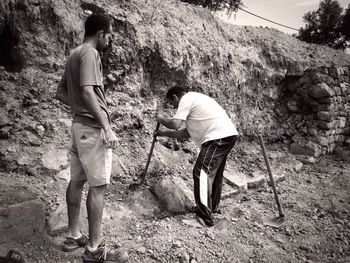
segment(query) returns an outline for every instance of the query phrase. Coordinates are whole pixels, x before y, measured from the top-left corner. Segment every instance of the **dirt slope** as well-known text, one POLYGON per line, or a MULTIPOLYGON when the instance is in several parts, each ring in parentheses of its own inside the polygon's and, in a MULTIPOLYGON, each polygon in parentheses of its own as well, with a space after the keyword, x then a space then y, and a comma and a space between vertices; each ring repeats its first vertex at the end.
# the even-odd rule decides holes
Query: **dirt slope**
MULTIPOLYGON (((173 0, 88 1, 48 0, 5 0, 0 3, 0 14, 13 20, 21 40, 10 59, 22 57, 24 66, 21 72, 9 72, 9 68, 1 67, 0 74, 0 142, 1 184, 24 185, 39 195, 43 202, 47 218, 62 208, 66 181, 61 179, 69 166, 68 152, 70 128, 70 111, 52 98, 54 94, 68 51, 82 40, 82 24, 88 11, 107 13, 113 20, 116 36, 113 47, 103 55, 105 75, 109 76, 108 103, 113 114, 113 126, 120 139, 120 146, 115 153, 112 184, 109 190, 104 219, 104 233, 108 242, 128 247, 132 262, 307 262, 349 262, 350 256, 347 249, 349 237, 349 175, 350 167, 346 157, 322 157, 315 163, 305 165, 302 169, 295 169, 295 159, 281 145, 267 148, 280 158, 271 158, 274 170, 283 166, 285 178, 278 186, 288 222, 276 231, 263 225, 264 218, 274 215, 275 209, 272 192, 266 184, 223 200, 223 214, 217 217, 218 222, 214 228, 203 227, 189 214, 173 216, 164 210, 148 189, 157 179, 169 176, 179 176, 191 186, 191 167, 196 152, 194 143, 162 140, 157 144, 150 168, 148 185, 135 192, 128 191, 127 186, 138 178, 144 166, 155 126, 152 109, 154 97, 161 98, 166 90, 176 83, 188 85, 217 99, 235 120, 242 136, 227 165, 237 173, 251 174, 255 172, 266 173, 259 146, 247 136, 263 130, 268 141, 268 131, 274 128, 273 108, 280 89, 280 83, 286 76, 299 74, 309 67, 334 64, 340 66, 349 65, 350 57, 341 52, 318 46, 305 44, 288 35, 272 29, 234 26, 218 21, 206 10, 173 0)), ((79 262, 82 251, 66 254, 60 251, 60 243, 64 237, 64 231, 50 237, 46 232, 25 240, 0 244, 0 256, 13 247, 21 250, 29 262, 79 262)), ((86 232, 86 218, 83 210, 82 218, 86 232)))

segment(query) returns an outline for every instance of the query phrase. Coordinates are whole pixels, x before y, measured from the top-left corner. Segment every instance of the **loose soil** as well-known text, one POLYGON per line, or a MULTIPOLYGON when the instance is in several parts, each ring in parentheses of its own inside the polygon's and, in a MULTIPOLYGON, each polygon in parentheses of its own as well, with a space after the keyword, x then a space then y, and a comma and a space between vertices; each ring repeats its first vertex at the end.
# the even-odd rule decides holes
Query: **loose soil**
MULTIPOLYGON (((350 164, 335 155, 319 158, 315 164, 306 164, 298 174, 290 173, 277 186, 280 199, 287 220, 278 230, 263 224, 266 220, 278 214, 271 187, 267 184, 235 195, 222 201, 221 208, 223 213, 216 216, 216 223, 214 227, 209 228, 200 224, 191 213, 173 216, 162 209, 154 198, 153 202, 146 184, 135 191, 130 191, 126 182, 114 180, 109 188, 103 222, 103 234, 108 244, 113 247, 121 246, 129 251, 130 262, 274 262, 350 262, 350 253, 348 249, 350 237, 350 198, 349 194, 350 176, 350 164), (143 203, 134 202, 141 199, 149 201, 143 203)), ((64 232, 52 237, 45 235, 38 235, 22 242, 3 244, 0 249, 1 254, 5 254, 8 249, 14 248, 21 252, 28 262, 81 262, 82 249, 75 252, 65 253, 61 251, 60 244, 64 239, 64 232)), ((35 191, 41 195, 47 209, 60 205, 52 201, 63 194, 61 187, 49 180, 32 177, 25 177, 15 174, 1 174, 9 182, 14 181, 18 184, 25 184, 33 186, 35 191)), ((252 157, 236 164, 241 168, 249 170, 247 164, 256 162, 252 157)), ((82 230, 87 231, 86 214, 82 213, 82 230)), ((246 147, 247 142, 241 142, 237 149, 246 147)))
MULTIPOLYGON (((264 225, 265 220, 278 214, 271 188, 267 183, 222 200, 222 214, 216 215, 216 226, 209 228, 200 224, 193 214, 172 215, 163 208, 148 189, 155 180, 167 176, 179 176, 191 186, 191 169, 195 156, 193 144, 162 141, 163 148, 156 146, 146 184, 135 191, 128 190, 129 184, 136 181, 143 169, 155 125, 151 99, 163 98, 164 92, 176 83, 191 84, 217 99, 233 116, 241 134, 253 134, 252 130, 260 130, 259 122, 265 129, 265 134, 269 134, 268 123, 279 90, 277 83, 287 75, 301 74, 306 68, 334 64, 340 66, 349 65, 350 57, 343 52, 301 42, 274 29, 231 26, 216 20, 208 11, 172 0, 154 1, 74 1, 70 0, 54 1, 43 0, 41 9, 32 1, 22 1, 17 10, 11 13, 23 39, 23 50, 29 65, 19 73, 11 73, 0 67, 0 169, 0 184, 29 188, 41 198, 47 215, 62 208, 67 182, 54 176, 69 165, 65 150, 69 147, 70 117, 68 109, 57 102, 54 97, 68 50, 81 41, 81 29, 86 10, 107 10, 118 29, 113 51, 108 57, 106 74, 117 79, 107 90, 108 103, 113 116, 113 125, 120 142, 107 196, 103 221, 103 236, 109 246, 120 246, 128 250, 131 262, 325 262, 350 262, 349 242, 350 238, 350 166, 348 149, 345 158, 335 155, 319 157, 316 163, 305 164, 299 173, 287 172, 285 179, 277 184, 280 200, 286 216, 286 223, 277 229, 264 225)), ((0 255, 5 255, 10 248, 21 252, 27 262, 39 263, 54 262, 80 262, 83 249, 70 253, 62 253, 60 244, 65 238, 65 230, 49 236, 45 231, 25 240, 0 244, 0 255)), ((259 146, 243 137, 233 151, 227 167, 247 175, 257 171, 266 172, 259 146)), ((87 233, 86 209, 81 209, 82 232, 87 233)), ((276 150, 276 146, 267 145, 267 151, 276 150)), ((18 202, 17 197, 2 200, 18 202)), ((6 0, 4 6, 16 1, 6 0)))

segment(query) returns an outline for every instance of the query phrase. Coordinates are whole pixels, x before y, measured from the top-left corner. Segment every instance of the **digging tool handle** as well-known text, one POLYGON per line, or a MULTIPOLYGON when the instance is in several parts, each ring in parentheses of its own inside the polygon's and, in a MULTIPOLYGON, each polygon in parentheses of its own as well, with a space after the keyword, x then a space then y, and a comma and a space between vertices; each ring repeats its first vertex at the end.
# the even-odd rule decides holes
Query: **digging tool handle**
POLYGON ((259 139, 263 154, 267 168, 267 169, 269 176, 270 180, 273 190, 274 195, 278 209, 280 218, 281 217, 285 217, 284 216, 279 200, 277 191, 273 177, 270 167, 270 165, 267 156, 264 144, 263 139, 261 135, 259 135, 259 139))
MULTIPOLYGON (((153 139, 147 161, 142 177, 142 183, 144 180, 146 175, 150 162, 152 156, 155 143, 157 139, 155 135, 153 138, 153 139)), ((160 123, 157 123, 155 131, 158 131, 160 126, 160 123)))

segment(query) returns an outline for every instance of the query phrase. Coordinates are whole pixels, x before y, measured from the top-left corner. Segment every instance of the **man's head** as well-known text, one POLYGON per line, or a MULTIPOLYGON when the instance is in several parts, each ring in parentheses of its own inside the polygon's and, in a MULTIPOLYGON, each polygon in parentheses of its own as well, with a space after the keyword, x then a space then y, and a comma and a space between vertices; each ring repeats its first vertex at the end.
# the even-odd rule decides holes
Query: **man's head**
POLYGON ((168 91, 166 95, 166 99, 168 103, 172 104, 172 105, 175 109, 178 108, 179 102, 183 95, 187 93, 187 90, 184 88, 179 86, 175 86, 168 90, 168 91))
POLYGON ((85 38, 89 37, 93 37, 96 38, 97 42, 96 48, 98 51, 102 51, 110 42, 112 38, 112 32, 113 34, 112 26, 109 19, 106 16, 98 14, 91 14, 87 19, 85 23, 85 38))

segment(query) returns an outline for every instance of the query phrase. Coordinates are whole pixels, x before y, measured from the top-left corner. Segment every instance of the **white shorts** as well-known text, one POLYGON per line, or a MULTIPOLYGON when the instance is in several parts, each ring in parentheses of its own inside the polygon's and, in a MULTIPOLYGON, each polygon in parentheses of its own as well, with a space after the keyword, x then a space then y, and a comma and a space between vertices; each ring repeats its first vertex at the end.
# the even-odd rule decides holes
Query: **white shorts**
POLYGON ((71 165, 71 181, 80 181, 87 180, 90 187, 105 185, 110 183, 110 179, 112 166, 112 148, 107 148, 104 142, 104 134, 103 129, 93 127, 79 123, 73 122, 71 131, 72 131, 71 165))

